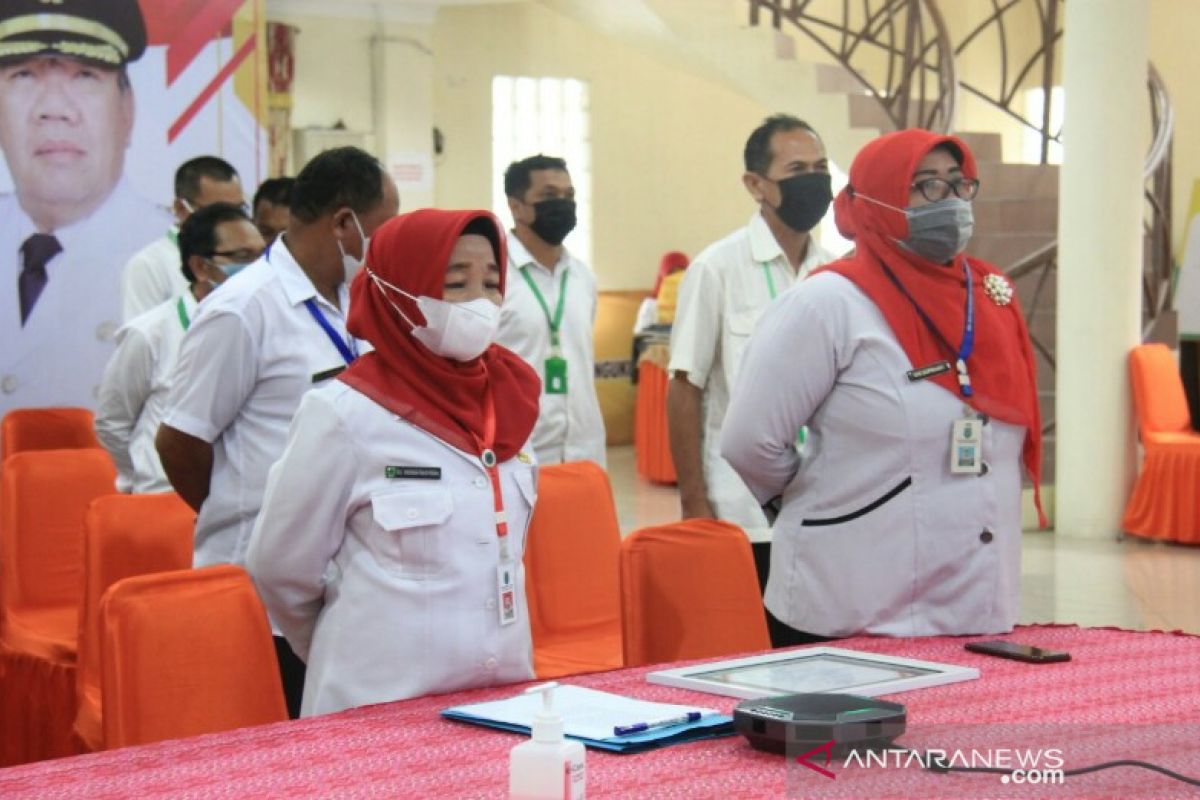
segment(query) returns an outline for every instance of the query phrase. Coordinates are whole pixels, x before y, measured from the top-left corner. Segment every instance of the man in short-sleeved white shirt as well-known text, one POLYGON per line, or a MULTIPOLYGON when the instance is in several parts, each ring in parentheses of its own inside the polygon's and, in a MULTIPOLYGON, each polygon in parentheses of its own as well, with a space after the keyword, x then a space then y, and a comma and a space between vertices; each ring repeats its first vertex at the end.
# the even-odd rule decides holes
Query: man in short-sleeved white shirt
POLYGON ((189 291, 180 269, 178 239, 179 226, 195 211, 216 202, 243 205, 244 195, 236 170, 227 162, 215 156, 202 156, 187 161, 176 170, 174 182, 175 201, 172 208, 177 222, 166 233, 137 252, 125 265, 121 275, 122 319, 127 322, 171 298, 189 291))
POLYGON ((126 323, 117 333, 117 349, 106 368, 100 388, 95 423, 97 436, 118 467, 117 490, 135 493, 165 492, 172 490, 155 449, 155 436, 166 411, 167 397, 182 338, 196 315, 197 304, 222 282, 261 255, 266 243, 241 207, 224 203, 213 203, 188 217, 180 229, 178 255, 181 275, 188 281, 189 289, 126 323))
POLYGON ((668 408, 671 449, 678 476, 683 518, 722 518, 743 528, 753 544, 762 582, 769 554, 770 526, 758 503, 719 452, 721 426, 743 352, 758 320, 769 304, 813 269, 833 259, 810 235, 827 209, 831 198, 827 159, 820 139, 808 125, 793 117, 777 114, 760 125, 746 141, 744 186, 760 207, 746 226, 703 250, 683 275, 672 330, 668 408))
MULTIPOLYGON (((223 563, 244 564, 250 535, 262 502, 268 470, 285 449, 288 427, 304 393, 338 375, 362 348, 345 330, 349 298, 346 283, 364 259, 370 234, 399 211, 397 188, 375 158, 354 147, 327 150, 312 159, 296 178, 289 227, 257 261, 206 299, 183 341, 168 401, 168 411, 155 443, 170 482, 183 499, 199 512, 195 536, 195 566, 223 563)), ((280 638, 276 644, 290 713, 298 715, 304 670, 280 638)))
POLYGON ((605 465, 605 427, 594 383, 594 327, 597 305, 597 285, 591 269, 563 246, 562 241, 575 225, 574 189, 564 160, 539 154, 510 165, 505 175, 505 188, 515 225, 509 240, 507 287, 496 341, 520 355, 544 380, 539 417, 531 438, 539 463, 549 464, 588 459, 605 465))

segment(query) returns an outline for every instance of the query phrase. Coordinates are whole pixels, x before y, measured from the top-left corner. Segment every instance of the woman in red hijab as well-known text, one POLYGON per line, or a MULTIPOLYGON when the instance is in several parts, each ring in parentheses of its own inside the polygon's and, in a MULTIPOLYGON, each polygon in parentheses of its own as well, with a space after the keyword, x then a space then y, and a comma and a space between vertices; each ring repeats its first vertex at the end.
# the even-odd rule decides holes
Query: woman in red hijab
POLYGON ((513 353, 492 343, 505 287, 506 246, 502 227, 489 212, 426 210, 398 216, 378 229, 369 246, 365 267, 352 284, 349 333, 374 345, 333 382, 306 395, 292 423, 286 451, 270 472, 264 503, 251 540, 247 562, 272 619, 308 666, 302 709, 304 717, 371 703, 530 679, 534 676, 522 561, 524 536, 536 496, 536 468, 528 440, 536 419, 541 386, 535 373, 513 353))
MULTIPOLYGON (((669 276, 684 272, 690 263, 687 255, 679 251, 668 251, 661 258, 652 295, 642 301, 635 320, 634 335, 638 335, 652 325, 660 323, 660 311, 659 300, 664 282, 669 276)), ((673 320, 675 297, 677 293, 679 279, 675 279, 671 290, 670 305, 670 315, 673 320)))
POLYGON ((999 270, 965 253, 973 228, 972 201, 980 189, 974 157, 961 139, 909 129, 877 138, 859 153, 834 208, 839 229, 856 243, 855 253, 815 273, 767 311, 751 339, 722 433, 722 452, 760 501, 778 511, 766 601, 767 610, 792 631, 792 642, 868 633, 902 636, 1003 633, 1016 624, 1019 602, 1022 468, 1038 487, 1041 445, 1034 356, 1013 287, 999 270), (793 446, 798 429, 807 424, 808 440, 800 452, 793 446))

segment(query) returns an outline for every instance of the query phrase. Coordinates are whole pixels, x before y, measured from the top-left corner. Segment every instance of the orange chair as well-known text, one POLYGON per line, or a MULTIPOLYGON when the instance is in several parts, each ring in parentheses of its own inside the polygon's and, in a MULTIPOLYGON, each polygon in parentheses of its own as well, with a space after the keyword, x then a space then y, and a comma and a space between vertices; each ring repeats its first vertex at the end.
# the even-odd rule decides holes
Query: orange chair
POLYGON ((1130 366, 1135 408, 1144 450, 1143 464, 1122 520, 1122 530, 1137 536, 1188 543, 1200 543, 1200 435, 1193 431, 1185 394, 1174 353, 1162 343, 1137 346, 1130 353, 1130 366))
POLYGON ((622 667, 618 560, 620 533, 607 474, 595 462, 575 462, 541 468, 539 483, 539 495, 529 529, 525 556, 527 593, 534 650, 535 673, 542 679, 622 667))
POLYGON ((98 449, 21 451, 6 460, 0 473, 0 658, 4 673, 3 690, 0 694, 0 764, 12 764, 73 754, 78 748, 70 733, 75 715, 75 662, 83 579, 83 529, 86 510, 94 498, 114 492, 115 470, 106 452, 98 449))
POLYGON ((100 610, 104 742, 108 749, 283 721, 287 716, 270 626, 263 606, 248 574, 240 566, 217 566, 124 578, 106 590, 100 610))
POLYGON ((84 556, 84 593, 81 607, 76 680, 77 710, 73 728, 88 751, 104 750, 101 695, 100 600, 107 588, 126 577, 187 569, 192 565, 195 512, 174 493, 138 495, 113 495, 96 498, 88 509, 85 525, 84 556))
POLYGON ((721 656, 735 653, 770 649, 770 640, 750 545, 744 532, 736 526, 718 520, 698 519, 636 530, 621 543, 620 564, 624 655, 626 666, 633 666, 721 656))
POLYGON ((668 374, 660 365, 649 359, 642 359, 638 366, 638 382, 634 421, 636 468, 639 475, 653 483, 676 484, 677 478, 670 450, 666 404, 668 374))
POLYGON ((30 408, 13 410, 6 414, 0 424, 0 464, 14 453, 32 450, 102 448, 94 432, 94 414, 86 408, 58 408, 30 408))

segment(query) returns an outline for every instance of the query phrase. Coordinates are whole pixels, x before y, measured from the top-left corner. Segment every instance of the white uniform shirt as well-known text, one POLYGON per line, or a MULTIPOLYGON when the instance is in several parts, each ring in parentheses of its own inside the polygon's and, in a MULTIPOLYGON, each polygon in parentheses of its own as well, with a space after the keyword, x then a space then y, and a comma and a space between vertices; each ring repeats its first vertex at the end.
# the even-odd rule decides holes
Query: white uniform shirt
POLYGON ((509 262, 497 342, 517 353, 545 382, 545 362, 551 352, 549 324, 544 310, 522 276, 521 268, 526 266, 552 314, 556 312, 564 271, 568 273, 565 306, 560 331, 561 354, 567 363, 567 393, 561 394, 541 394, 539 417, 532 438, 539 462, 549 464, 588 459, 604 466, 606 440, 604 423, 595 387, 594 326, 598 301, 596 281, 590 269, 565 249, 553 272, 538 263, 514 234, 508 238, 509 262))
POLYGON ((23 327, 17 286, 21 268, 20 248, 27 238, 38 231, 13 194, 0 197, 0 342, 0 415, 18 407, 79 406, 94 409, 101 376, 113 350, 113 337, 121 322, 120 277, 122 267, 133 253, 171 224, 169 213, 137 195, 122 179, 104 203, 87 218, 52 232, 63 250, 47 263, 48 281, 23 327))
POLYGON ((819 266, 834 259, 812 238, 796 273, 760 213, 755 213, 746 227, 707 247, 687 269, 680 287, 670 345, 669 374, 685 370, 691 384, 703 390, 702 456, 704 476, 709 499, 717 516, 743 528, 752 541, 770 541, 770 529, 760 507, 720 453, 720 432, 743 353, 760 316, 774 299, 819 266))
POLYGON ((532 650, 522 560, 526 530, 536 496, 536 466, 527 451, 499 465, 516 593, 517 619, 508 625, 499 624, 497 573, 500 560, 492 485, 478 457, 452 447, 392 413, 344 383, 338 381, 306 395, 289 432, 287 448, 272 470, 246 562, 269 612, 307 668, 301 715, 324 714, 362 705, 533 679, 532 650), (387 467, 422 467, 438 469, 436 478, 387 477, 387 467))
POLYGON ((124 267, 121 278, 122 314, 126 321, 187 290, 188 285, 181 268, 181 256, 178 246, 178 226, 172 226, 168 233, 156 239, 135 254, 124 267))
POLYGON ((722 434, 722 452, 761 502, 783 494, 782 510, 776 522, 765 605, 777 617, 796 629, 827 636, 870 634, 909 636, 992 634, 1009 631, 1017 621, 1020 575, 1021 452, 1026 428, 992 419, 982 421, 983 474, 951 474, 949 469, 952 422, 974 415, 959 396, 929 381, 910 381, 906 373, 914 368, 876 305, 847 279, 834 273, 811 277, 779 300, 764 316, 745 356, 722 434), (791 444, 801 424, 810 432, 802 455, 791 444))
POLYGON ((127 322, 116 334, 117 348, 107 366, 101 383, 95 422, 96 434, 118 468, 117 487, 119 491, 138 493, 167 492, 173 490, 163 469, 155 447, 157 430, 166 413, 170 383, 186 327, 195 316, 197 303, 190 289, 127 322))
MULTIPOLYGON (((249 537, 262 500, 268 470, 284 450, 288 427, 304 393, 330 379, 346 363, 337 349, 303 303, 312 297, 338 335, 346 338, 345 315, 320 295, 287 248, 283 238, 278 238, 264 256, 207 296, 183 341, 168 400, 168 413, 163 423, 215 446, 209 494, 199 512, 195 536, 195 566, 244 562, 249 537)), ((341 309, 348 308, 348 294, 343 283, 338 292, 341 309)))

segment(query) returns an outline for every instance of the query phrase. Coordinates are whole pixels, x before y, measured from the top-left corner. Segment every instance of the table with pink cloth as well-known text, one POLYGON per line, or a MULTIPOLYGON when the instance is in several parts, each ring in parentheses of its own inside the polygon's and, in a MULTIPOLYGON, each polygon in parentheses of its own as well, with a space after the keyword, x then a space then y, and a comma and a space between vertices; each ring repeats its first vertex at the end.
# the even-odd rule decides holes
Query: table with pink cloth
MULTIPOLYGON (((508 752, 523 737, 442 719, 438 713, 446 707, 501 698, 515 693, 511 685, 367 707, 327 716, 14 767, 0 771, 0 798, 225 798, 278 797, 506 798, 508 752)), ((1003 638, 1072 653, 1070 663, 1033 665, 965 652, 963 642, 982 637, 946 637, 913 639, 855 638, 832 643, 839 647, 979 668, 981 679, 888 696, 907 706, 909 731, 901 741, 913 748, 954 745, 954 731, 987 728, 983 741, 997 741, 994 731, 1019 731, 1031 748, 1068 740, 1080 748, 1067 758, 1066 769, 1117 756, 1151 761, 1197 778, 1200 770, 1200 636, 1060 626, 1026 626, 1003 638)), ((863 770, 831 780, 782 757, 754 750, 735 735, 626 755, 587 751, 587 793, 589 798, 751 798, 821 796, 906 797, 1199 796, 1199 789, 1141 769, 1121 768, 1068 779, 1062 787, 1002 785, 996 775, 934 775, 916 768, 863 770)), ((570 683, 649 700, 732 709, 737 700, 650 684, 644 678, 654 667, 627 669, 566 679, 570 683)))

